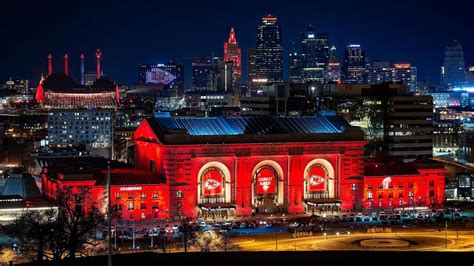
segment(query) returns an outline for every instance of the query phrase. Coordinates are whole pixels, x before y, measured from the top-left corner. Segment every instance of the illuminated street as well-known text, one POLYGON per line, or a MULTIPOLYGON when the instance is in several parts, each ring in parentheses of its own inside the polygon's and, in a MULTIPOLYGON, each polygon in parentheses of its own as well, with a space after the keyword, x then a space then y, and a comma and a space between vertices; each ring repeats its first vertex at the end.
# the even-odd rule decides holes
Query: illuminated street
POLYGON ((427 231, 420 231, 418 232, 388 233, 376 234, 351 234, 351 235, 303 237, 295 239, 287 234, 283 235, 279 235, 277 242, 274 235, 244 237, 240 240, 236 238, 236 242, 242 251, 307 251, 330 250, 350 250, 373 251, 474 251, 474 231, 459 231, 459 239, 456 232, 448 232, 448 247, 446 248, 445 232, 427 231), (367 248, 353 244, 362 239, 390 239, 409 240, 417 243, 406 248, 367 248))

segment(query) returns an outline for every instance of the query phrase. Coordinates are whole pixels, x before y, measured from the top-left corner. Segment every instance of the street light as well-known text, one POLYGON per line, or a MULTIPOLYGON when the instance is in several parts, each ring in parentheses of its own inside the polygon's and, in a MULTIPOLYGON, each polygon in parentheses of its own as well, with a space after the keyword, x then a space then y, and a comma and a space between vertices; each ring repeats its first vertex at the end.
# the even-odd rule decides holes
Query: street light
POLYGON ((324 232, 325 239, 327 240, 328 239, 327 234, 328 233, 324 232))
POLYGON ((337 232, 336 235, 339 236, 340 234, 341 233, 337 232))

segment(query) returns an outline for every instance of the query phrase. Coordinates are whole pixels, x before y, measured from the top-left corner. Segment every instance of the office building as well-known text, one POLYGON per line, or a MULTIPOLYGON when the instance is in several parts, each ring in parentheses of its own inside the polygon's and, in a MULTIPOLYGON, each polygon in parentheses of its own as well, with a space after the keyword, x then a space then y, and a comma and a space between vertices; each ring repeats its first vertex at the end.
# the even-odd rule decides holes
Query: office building
POLYGON ((365 52, 359 44, 349 44, 346 48, 344 52, 344 62, 343 67, 344 83, 365 83, 366 56, 365 52))
POLYGON ((442 85, 446 88, 457 86, 463 84, 465 81, 465 63, 463 49, 461 45, 455 40, 451 45, 446 47, 444 58, 444 63, 441 70, 441 79, 442 85))

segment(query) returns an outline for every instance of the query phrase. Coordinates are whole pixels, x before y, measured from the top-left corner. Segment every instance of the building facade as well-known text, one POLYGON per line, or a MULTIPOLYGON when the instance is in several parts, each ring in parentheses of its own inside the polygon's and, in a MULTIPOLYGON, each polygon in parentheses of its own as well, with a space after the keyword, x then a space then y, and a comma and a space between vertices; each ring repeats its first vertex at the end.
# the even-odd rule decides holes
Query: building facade
POLYGON ((249 76, 259 79, 265 79, 269 82, 283 82, 283 47, 281 26, 278 23, 277 17, 269 15, 262 18, 262 22, 257 28, 257 41, 255 53, 255 67, 252 69, 253 73, 249 76))
POLYGON ((463 49, 461 45, 457 41, 453 41, 452 45, 446 47, 444 59, 444 63, 441 70, 441 84, 447 88, 456 86, 461 84, 465 82, 465 63, 463 49))
POLYGON ((359 44, 349 44, 346 48, 344 52, 344 66, 343 64, 344 79, 345 83, 365 83, 365 79, 366 57, 365 52, 359 44))

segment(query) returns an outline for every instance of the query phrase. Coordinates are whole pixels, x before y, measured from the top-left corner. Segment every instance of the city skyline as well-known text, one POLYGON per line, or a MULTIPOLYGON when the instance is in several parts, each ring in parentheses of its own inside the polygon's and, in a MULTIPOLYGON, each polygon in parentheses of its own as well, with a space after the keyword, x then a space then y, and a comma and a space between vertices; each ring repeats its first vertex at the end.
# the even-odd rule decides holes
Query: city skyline
MULTIPOLYGON (((79 54, 91 55, 98 47, 104 52, 103 67, 105 73, 121 83, 132 84, 137 82, 136 65, 146 63, 153 64, 166 62, 170 60, 185 64, 186 71, 186 87, 189 87, 191 58, 208 55, 223 56, 222 43, 227 39, 230 28, 234 26, 242 52, 243 81, 246 81, 247 48, 255 47, 257 26, 261 18, 269 13, 278 17, 282 30, 284 52, 285 58, 284 67, 285 79, 288 79, 288 54, 296 47, 292 47, 293 42, 298 45, 300 35, 311 23, 317 32, 328 32, 330 45, 337 45, 339 62, 343 59, 342 54, 346 45, 350 43, 357 43, 363 46, 370 61, 383 60, 394 62, 406 61, 418 67, 419 81, 430 77, 433 84, 439 83, 440 68, 443 63, 443 54, 446 46, 456 39, 464 47, 466 66, 471 66, 473 41, 468 36, 463 38, 466 22, 464 16, 453 18, 439 26, 440 21, 425 22, 422 17, 437 18, 443 10, 431 5, 426 1, 418 2, 410 6, 410 11, 405 10, 409 1, 398 1, 396 6, 392 1, 386 1, 378 7, 368 8, 368 1, 361 1, 360 6, 350 7, 362 11, 352 13, 345 7, 349 1, 342 1, 332 4, 322 2, 312 3, 295 2, 292 6, 279 2, 260 1, 252 5, 246 1, 235 7, 235 12, 223 13, 214 1, 205 1, 193 11, 184 9, 170 3, 140 2, 133 8, 121 3, 108 7, 106 1, 91 6, 86 3, 76 4, 69 8, 57 1, 50 1, 40 5, 33 2, 35 13, 25 17, 25 22, 13 25, 13 19, 21 10, 17 4, 10 4, 10 13, 3 18, 3 25, 14 29, 7 32, 11 42, 1 44, 9 52, 4 65, 0 69, 0 76, 4 81, 10 77, 21 76, 37 81, 41 73, 46 73, 46 54, 53 53, 57 71, 63 54, 68 52, 70 59, 70 74, 79 81, 79 54), (25 27, 29 21, 39 18, 38 14, 50 14, 65 23, 54 24, 56 20, 50 17, 40 16, 51 27, 45 26, 37 29, 33 26, 25 27), (119 22, 114 23, 100 20, 98 10, 109 7, 111 12, 119 15, 119 22), (404 20, 392 20, 404 13, 415 15, 411 24, 404 20), (208 13, 217 14, 218 23, 199 18, 208 13), (148 15, 154 11, 164 19, 160 20, 152 20, 148 15), (179 20, 180 14, 195 22, 191 25, 179 20), (41 38, 34 48, 27 49, 23 46, 41 38), (184 40, 197 38, 201 41, 189 46, 184 40), (403 32, 403 37, 390 35, 391 30, 403 32), (127 19, 128 15, 136 15, 143 14, 132 21, 127 19), (361 27, 358 17, 371 26, 361 27), (338 19, 338 15, 343 14, 349 24, 338 19), (84 13, 90 14, 94 19, 88 20, 84 13), (425 46, 420 44, 429 39, 425 46), (196 27, 206 30, 192 30, 196 27), (386 33, 380 32, 382 28, 386 33)), ((461 5, 450 5, 445 12, 462 12, 472 4, 465 1, 458 1, 461 5)), ((86 71, 93 71, 94 58, 85 56, 86 71)))

